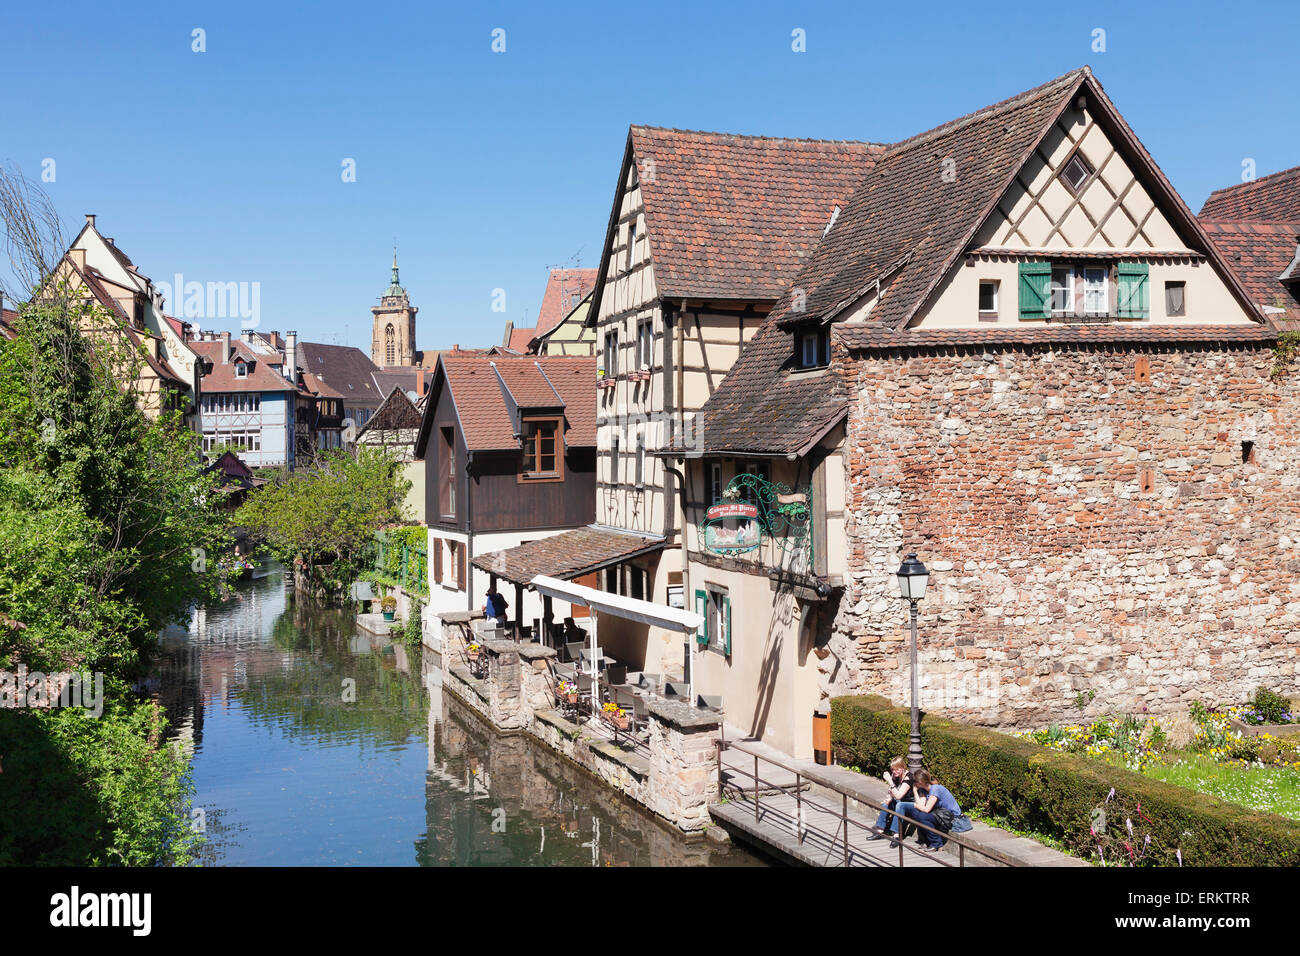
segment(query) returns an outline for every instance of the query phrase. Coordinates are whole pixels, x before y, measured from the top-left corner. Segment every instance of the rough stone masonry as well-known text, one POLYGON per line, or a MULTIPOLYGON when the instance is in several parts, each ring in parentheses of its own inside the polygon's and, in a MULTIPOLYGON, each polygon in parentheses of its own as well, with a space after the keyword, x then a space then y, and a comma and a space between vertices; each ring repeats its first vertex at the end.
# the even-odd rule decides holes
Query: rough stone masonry
POLYGON ((845 375, 858 399, 850 410, 846 448, 851 573, 822 672, 822 693, 876 692, 899 702, 908 700, 906 605, 897 596, 894 574, 904 553, 914 549, 933 572, 920 612, 922 706, 996 727, 1013 728, 1078 717, 1076 694, 1095 690, 1094 712, 1184 713, 1191 700, 1239 702, 1261 685, 1289 694, 1297 690, 1295 663, 1300 636, 1300 409, 1297 397, 1300 364, 1273 378, 1275 355, 1270 345, 1056 347, 1043 345, 860 354, 848 360, 845 375))

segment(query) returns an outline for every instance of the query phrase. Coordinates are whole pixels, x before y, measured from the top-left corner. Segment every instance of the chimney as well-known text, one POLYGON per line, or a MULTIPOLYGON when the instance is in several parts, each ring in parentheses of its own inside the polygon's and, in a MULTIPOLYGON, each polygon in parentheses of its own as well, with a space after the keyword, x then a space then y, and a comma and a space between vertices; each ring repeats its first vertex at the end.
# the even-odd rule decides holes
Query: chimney
POLYGON ((86 223, 89 227, 94 228, 95 226, 95 214, 85 214, 86 223))
POLYGON ((285 338, 285 368, 286 376, 291 383, 296 383, 297 371, 297 331, 287 331, 285 338))
POLYGON ((420 367, 417 371, 417 387, 416 392, 418 398, 424 395, 425 387, 424 367, 420 367))
POLYGON ((231 335, 229 331, 222 331, 221 336, 222 347, 221 350, 221 364, 225 365, 229 364, 231 348, 231 335))
POLYGON ((283 348, 283 343, 279 334, 278 331, 273 331, 269 333, 269 338, 271 346, 276 349, 279 350, 283 348))

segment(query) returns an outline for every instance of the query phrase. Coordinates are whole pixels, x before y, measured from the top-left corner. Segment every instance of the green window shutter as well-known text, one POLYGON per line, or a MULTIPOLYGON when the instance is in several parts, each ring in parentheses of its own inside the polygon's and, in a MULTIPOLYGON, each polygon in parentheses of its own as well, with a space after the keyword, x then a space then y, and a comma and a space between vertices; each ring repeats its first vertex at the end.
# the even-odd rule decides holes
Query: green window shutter
POLYGON ((1051 266, 1050 262, 1021 262, 1019 266, 1019 314, 1021 319, 1048 318, 1051 314, 1051 299, 1050 294, 1051 266))
POLYGON ((730 597, 724 598, 725 604, 725 655, 730 658, 732 652, 731 633, 731 606, 730 597))
POLYGON ((1147 318, 1149 314, 1149 268, 1147 264, 1120 261, 1117 268, 1118 285, 1117 298, 1117 314, 1119 318, 1147 318))
POLYGON ((695 602, 696 612, 702 619, 696 635, 697 643, 701 645, 707 645, 709 640, 708 633, 708 600, 706 592, 702 590, 695 590, 695 602))

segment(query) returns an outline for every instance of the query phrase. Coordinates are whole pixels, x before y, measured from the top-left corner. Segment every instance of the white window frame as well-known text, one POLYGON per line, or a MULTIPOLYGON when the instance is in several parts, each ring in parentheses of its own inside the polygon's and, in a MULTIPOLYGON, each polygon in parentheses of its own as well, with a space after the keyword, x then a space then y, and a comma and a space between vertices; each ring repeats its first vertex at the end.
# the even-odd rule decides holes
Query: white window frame
POLYGON ((648 318, 638 322, 637 331, 637 370, 644 368, 654 368, 654 338, 653 319, 648 318))
POLYGON ((1109 269, 1104 266, 1086 266, 1082 267, 1084 310, 1085 315, 1092 316, 1104 316, 1109 314, 1109 269), (1094 309, 1089 307, 1090 280, 1088 273, 1101 273, 1100 293, 1101 299, 1101 309, 1094 309))
POLYGON ((814 369, 829 366, 829 331, 824 328, 814 330, 804 331, 799 334, 799 369, 814 369))
POLYGON ((1049 288, 1051 299, 1051 315, 1056 316, 1072 316, 1075 311, 1075 268, 1069 265, 1065 266, 1057 266, 1053 265, 1049 288), (1058 309, 1056 305, 1056 273, 1058 269, 1064 269, 1066 282, 1066 307, 1058 309))
POLYGON ((722 464, 718 462, 709 463, 710 499, 706 504, 706 508, 720 502, 722 497, 722 492, 724 488, 722 472, 722 464))
POLYGON ((726 656, 726 608, 729 592, 727 588, 706 582, 703 588, 706 595, 706 632, 709 642, 704 646, 707 651, 726 656))
POLYGON ((977 298, 977 311, 981 316, 998 315, 1000 311, 1000 280, 994 279, 982 279, 978 281, 977 298), (985 286, 992 286, 992 309, 983 309, 982 304, 982 291, 985 286))
POLYGON ((605 333, 603 358, 606 377, 612 379, 618 375, 619 358, 618 353, 618 342, 619 336, 617 330, 611 330, 605 333))

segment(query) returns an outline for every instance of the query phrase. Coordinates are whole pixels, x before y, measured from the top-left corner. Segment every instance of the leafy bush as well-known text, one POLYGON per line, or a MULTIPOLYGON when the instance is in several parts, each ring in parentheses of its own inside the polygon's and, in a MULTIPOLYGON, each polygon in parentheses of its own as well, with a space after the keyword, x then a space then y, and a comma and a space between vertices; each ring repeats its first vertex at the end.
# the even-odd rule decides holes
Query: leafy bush
MULTIPOLYGON (((1140 816, 1124 818, 1142 821, 1143 858, 1132 862, 1163 864, 1295 866, 1300 863, 1300 823, 1241 808, 1086 757, 1046 749, 1033 742, 928 715, 922 723, 922 744, 928 768, 966 805, 1006 818, 1019 828, 1058 835, 1069 847, 1091 854, 1099 844, 1092 832, 1095 811, 1118 799, 1140 816)), ((910 716, 881 697, 834 698, 831 713, 833 749, 839 763, 859 766, 871 773, 883 773, 891 757, 906 752, 910 716)))
POLYGON ((1263 724, 1281 724, 1290 723, 1292 719, 1290 701, 1286 698, 1263 687, 1258 687, 1253 702, 1253 710, 1263 724))

